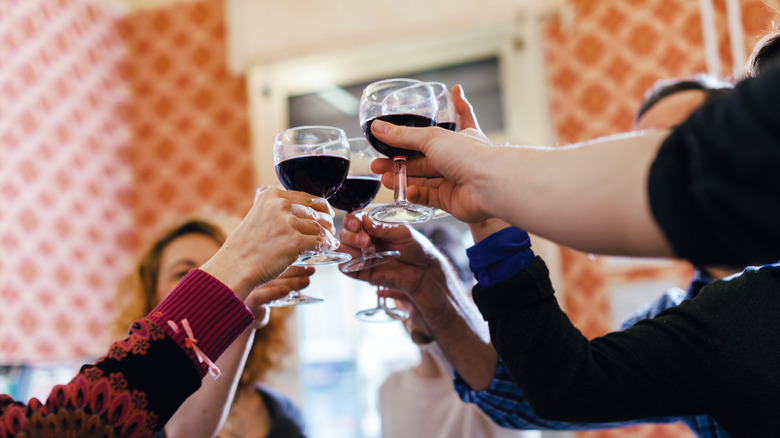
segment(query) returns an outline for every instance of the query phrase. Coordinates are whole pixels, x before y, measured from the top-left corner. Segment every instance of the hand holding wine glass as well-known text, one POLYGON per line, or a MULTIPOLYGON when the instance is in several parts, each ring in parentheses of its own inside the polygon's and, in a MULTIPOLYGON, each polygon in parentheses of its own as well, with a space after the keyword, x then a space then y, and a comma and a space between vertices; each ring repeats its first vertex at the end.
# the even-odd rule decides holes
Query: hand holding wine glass
POLYGON ((448 283, 445 273, 453 271, 452 264, 433 245, 424 235, 409 226, 388 225, 371 221, 367 216, 363 216, 362 220, 353 214, 348 214, 344 217, 343 227, 339 235, 342 243, 340 250, 354 254, 359 253, 362 247, 373 244, 380 250, 398 250, 401 255, 391 261, 368 270, 362 270, 345 273, 349 276, 376 285, 404 292, 412 301, 419 294, 429 293, 433 290, 437 290, 448 283))
MULTIPOLYGON (((453 99, 461 128, 458 133, 449 132, 442 130, 424 130, 398 126, 387 123, 373 123, 372 128, 372 135, 384 142, 399 148, 405 148, 423 152, 424 156, 418 155, 407 163, 407 172, 409 176, 409 185, 408 196, 416 202, 444 209, 458 219, 468 223, 482 222, 490 217, 480 203, 481 198, 477 194, 480 182, 485 179, 482 174, 480 166, 475 165, 473 157, 478 157, 484 154, 500 153, 503 148, 495 147, 479 129, 476 118, 460 87, 456 85, 453 89, 453 99)), ((382 175, 382 184, 388 187, 393 187, 395 166, 392 160, 379 158, 372 163, 372 171, 382 175)))
MULTIPOLYGON (((234 291, 243 299, 259 285, 272 281, 288 268, 304 250, 320 247, 331 247, 336 245, 337 241, 334 236, 333 211, 325 199, 313 197, 305 193, 282 190, 273 186, 259 192, 252 207, 238 226, 231 232, 222 246, 201 268, 214 276, 234 291)), ((263 288, 265 298, 279 295, 280 290, 271 288, 263 288)), ((269 301, 264 299, 258 302, 269 301)))
POLYGON ((368 85, 363 91, 360 102, 359 118, 364 135, 377 151, 393 159, 395 168, 394 193, 394 204, 372 209, 368 216, 373 220, 389 223, 418 223, 427 221, 433 217, 433 211, 430 207, 409 203, 406 198, 406 172, 405 165, 407 158, 420 154, 413 151, 394 147, 377 139, 370 129, 376 119, 399 125, 420 127, 435 126, 438 113, 437 101, 432 87, 427 83, 411 79, 398 78, 382 80, 368 85))
MULTIPOLYGON (((329 199, 329 203, 334 207, 351 213, 360 218, 363 214, 363 209, 377 196, 380 186, 379 175, 373 173, 370 169, 371 162, 380 156, 364 137, 349 139, 351 162, 347 178, 338 191, 329 199)), ((341 266, 341 270, 346 273, 371 268, 388 262, 400 256, 399 251, 385 251, 377 252, 374 246, 370 244, 361 248, 361 257, 352 260, 341 266)), ((378 295, 378 302, 376 308, 363 310, 356 314, 359 319, 370 322, 389 321, 404 319, 407 315, 406 311, 388 306, 385 299, 378 295)))

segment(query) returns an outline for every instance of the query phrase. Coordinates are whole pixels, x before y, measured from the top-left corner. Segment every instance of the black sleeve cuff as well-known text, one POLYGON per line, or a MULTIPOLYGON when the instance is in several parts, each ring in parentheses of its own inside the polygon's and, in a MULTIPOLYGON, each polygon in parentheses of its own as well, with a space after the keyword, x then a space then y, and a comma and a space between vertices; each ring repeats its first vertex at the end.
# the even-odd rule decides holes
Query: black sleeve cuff
POLYGON ((549 277, 549 272, 544 262, 540 257, 536 256, 530 265, 512 278, 487 287, 475 286, 473 290, 473 298, 483 317, 487 321, 493 320, 538 302, 545 298, 553 296, 554 292, 549 277))

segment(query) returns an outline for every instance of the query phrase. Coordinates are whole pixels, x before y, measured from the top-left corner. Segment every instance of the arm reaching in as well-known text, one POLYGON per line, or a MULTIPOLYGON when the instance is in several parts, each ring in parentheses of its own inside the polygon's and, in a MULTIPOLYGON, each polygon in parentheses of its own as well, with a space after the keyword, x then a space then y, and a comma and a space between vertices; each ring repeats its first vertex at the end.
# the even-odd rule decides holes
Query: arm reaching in
MULTIPOLYGON (((302 193, 267 189, 219 251, 199 269, 191 270, 173 290, 148 316, 133 323, 128 337, 113 344, 108 353, 94 364, 85 366, 68 384, 56 386, 44 404, 33 398, 26 405, 15 401, 6 395, 0 395, 0 436, 109 436, 148 437, 160 430, 186 398, 200 387, 202 379, 230 344, 253 323, 254 316, 243 302, 255 287, 278 277, 303 251, 333 244, 333 213, 326 201, 302 193)), ((284 295, 284 288, 279 288, 256 295, 253 305, 259 305, 284 295)))
POLYGON ((374 223, 364 216, 363 221, 366 232, 362 231, 360 220, 352 213, 344 218, 344 227, 340 235, 342 250, 356 256, 360 254, 360 248, 369 244, 372 239, 378 250, 397 250, 402 253, 398 259, 372 269, 347 274, 355 278, 402 292, 422 316, 430 332, 460 375, 476 388, 486 387, 490 382, 496 369, 497 355, 490 344, 484 324, 465 288, 450 262, 431 242, 414 229, 404 226, 392 227, 374 223))
POLYGON ((209 438, 217 436, 229 413, 239 380, 253 342, 256 330, 260 330, 268 324, 271 310, 266 303, 271 296, 284 296, 292 290, 301 290, 309 285, 311 275, 315 272, 313 267, 291 266, 278 278, 258 287, 250 294, 245 303, 254 315, 254 322, 250 329, 245 330, 233 344, 227 348, 216 363, 222 373, 219 379, 206 379, 199 390, 186 400, 165 426, 166 438, 209 438))
MULTIPOLYGON (((517 227, 577 249, 596 253, 647 256, 671 256, 672 251, 651 214, 646 185, 651 163, 668 132, 658 131, 619 135, 564 147, 495 146, 469 128, 457 133, 435 128, 410 128, 377 122, 371 126, 376 137, 396 146, 421 151, 426 155, 407 162, 410 200, 444 209, 460 220, 471 223, 481 222, 492 217, 500 218, 517 227)), ((373 163, 372 170, 383 175, 383 184, 391 185, 392 161, 380 159, 373 163)), ((458 86, 452 93, 457 107, 462 108, 467 104, 458 86)))

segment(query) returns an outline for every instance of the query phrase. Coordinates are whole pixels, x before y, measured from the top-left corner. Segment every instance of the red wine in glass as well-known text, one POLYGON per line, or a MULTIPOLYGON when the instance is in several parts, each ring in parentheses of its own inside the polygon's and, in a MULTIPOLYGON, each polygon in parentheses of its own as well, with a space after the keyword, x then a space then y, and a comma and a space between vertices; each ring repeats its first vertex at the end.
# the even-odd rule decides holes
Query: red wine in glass
POLYGON ((454 131, 455 131, 456 127, 456 123, 452 122, 441 122, 436 125, 447 130, 454 131))
POLYGON ((434 121, 430 118, 412 114, 394 114, 390 115, 380 116, 369 120, 363 124, 362 129, 363 133, 374 148, 380 153, 392 159, 399 157, 409 158, 420 154, 419 152, 400 148, 396 148, 378 140, 371 132, 371 126, 375 120, 382 120, 397 125, 415 127, 424 127, 435 126, 434 121))
POLYGON ((353 178, 348 176, 337 192, 328 198, 328 202, 334 207, 349 212, 353 212, 365 208, 377 195, 381 185, 380 181, 375 178, 358 176, 353 178))
POLYGON ((328 198, 338 191, 344 182, 350 165, 350 160, 340 156, 318 155, 304 155, 287 159, 278 163, 275 167, 278 178, 283 186, 289 190, 302 191, 318 197, 328 198))

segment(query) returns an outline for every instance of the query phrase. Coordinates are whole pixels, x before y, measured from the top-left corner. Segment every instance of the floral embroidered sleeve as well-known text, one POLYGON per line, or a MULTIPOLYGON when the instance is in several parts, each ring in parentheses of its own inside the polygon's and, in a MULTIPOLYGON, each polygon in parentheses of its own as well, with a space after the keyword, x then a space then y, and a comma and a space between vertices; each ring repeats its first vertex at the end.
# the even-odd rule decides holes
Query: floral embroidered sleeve
POLYGON ((91 365, 85 365, 68 384, 55 386, 45 403, 33 398, 26 405, 6 395, 0 395, 0 437, 53 437, 153 437, 164 425, 184 400, 200 387, 201 380, 210 370, 216 375, 219 371, 209 365, 254 321, 252 314, 235 294, 216 279, 199 270, 192 270, 177 287, 148 317, 137 321, 131 326, 129 338, 113 343, 107 355, 91 365))

